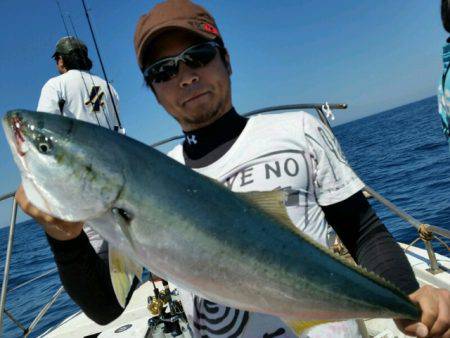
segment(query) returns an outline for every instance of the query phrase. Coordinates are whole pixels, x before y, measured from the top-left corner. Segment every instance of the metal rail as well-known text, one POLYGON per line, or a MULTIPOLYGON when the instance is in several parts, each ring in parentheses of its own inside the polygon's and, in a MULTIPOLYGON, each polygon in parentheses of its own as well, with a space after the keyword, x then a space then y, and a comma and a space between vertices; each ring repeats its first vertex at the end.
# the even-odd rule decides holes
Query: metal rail
MULTIPOLYGON (((423 241, 429 258, 429 262, 430 267, 428 271, 433 274, 437 274, 444 271, 440 269, 431 241, 433 238, 433 232, 446 238, 450 239, 450 231, 423 223, 416 219, 399 208, 369 186, 366 185, 363 190, 382 204, 395 215, 406 221, 417 229, 419 234, 419 238, 423 241)), ((324 110, 325 105, 315 107, 316 112, 323 123, 327 126, 331 133, 335 136, 324 110)), ((331 109, 334 105, 327 105, 327 109, 331 109)), ((344 110, 347 106, 345 104, 344 110)))
MULTIPOLYGON (((306 104, 296 104, 276 106, 267 107, 251 111, 247 113, 243 114, 243 116, 250 116, 269 112, 305 109, 315 109, 320 119, 328 128, 334 134, 328 119, 324 110, 325 106, 328 109, 346 109, 349 105, 341 103, 334 103, 330 104, 326 103, 308 103, 306 104)), ((375 199, 386 207, 393 213, 415 227, 418 230, 423 223, 413 217, 400 209, 369 186, 365 186, 364 190, 375 199)), ((450 231, 436 226, 426 224, 426 229, 431 232, 442 236, 450 240, 450 231)), ((431 245, 429 242, 424 240, 425 246, 428 252, 430 260, 431 270, 437 271, 437 263, 435 255, 431 245)), ((156 147, 184 138, 183 134, 171 137, 170 137, 154 143, 149 146, 156 147)))
POLYGON ((8 292, 11 292, 23 287, 35 281, 53 273, 57 271, 57 268, 54 268, 42 274, 27 281, 13 288, 8 290, 8 292))
MULTIPOLYGON (((36 280, 46 276, 56 271, 56 269, 50 270, 40 275, 9 290, 7 288, 14 235, 17 213, 17 203, 14 197, 11 216, 10 229, 7 250, 2 291, 0 301, 0 337, 2 336, 3 324, 3 315, 5 312, 17 326, 24 331, 25 338, 29 335, 48 310, 54 303, 63 291, 62 286, 57 290, 50 300, 41 310, 27 329, 20 322, 15 319, 9 311, 5 309, 6 296, 7 292, 16 290, 36 280)), ((424 228, 432 234, 437 234, 450 240, 450 231, 439 227, 422 223, 396 206, 369 186, 365 186, 364 190, 375 199, 386 207, 394 214, 413 226, 419 230, 424 228)), ((326 126, 332 130, 324 110, 325 104, 311 103, 313 104, 297 104, 280 106, 268 107, 248 112, 243 116, 250 116, 267 112, 280 111, 303 109, 315 109, 319 117, 326 126)), ((422 238, 428 253, 430 261, 430 272, 435 273, 439 269, 433 248, 429 240, 422 238)), ((185 137, 181 135, 168 138, 150 145, 154 148, 182 138, 185 137)), ((335 109, 347 109, 347 104, 328 104, 326 108, 335 109)), ((0 201, 2 201, 15 196, 15 192, 11 192, 0 196, 0 201)))
POLYGON ((38 323, 46 313, 49 309, 55 302, 59 296, 64 290, 64 286, 61 286, 55 293, 50 300, 41 310, 32 322, 29 327, 26 331, 24 336, 28 338, 29 335, 38 323))
POLYGON ((3 333, 3 316, 6 300, 7 291, 7 287, 9 279, 9 271, 13 245, 15 225, 16 224, 17 208, 17 203, 15 198, 13 198, 13 203, 10 224, 10 228, 6 256, 3 281, 1 293, 0 304, 0 338, 3 333))
POLYGON ((263 113, 277 111, 282 111, 302 109, 314 109, 318 110, 318 109, 322 110, 325 105, 331 109, 347 109, 348 105, 341 103, 334 104, 334 103, 330 104, 324 103, 308 103, 304 104, 298 104, 284 105, 267 107, 255 110, 249 112, 244 114, 244 116, 250 116, 263 113))
POLYGON ((18 327, 24 332, 26 332, 27 329, 24 327, 22 323, 21 323, 13 317, 13 315, 6 309, 4 310, 6 315, 10 318, 13 323, 15 323, 17 327, 18 327))
POLYGON ((15 192, 12 192, 5 194, 1 196, 0 197, 0 201, 3 201, 4 200, 12 197, 15 196, 15 192))
MULTIPOLYGON (((242 115, 246 117, 258 114, 277 111, 283 111, 303 109, 316 109, 319 113, 324 105, 323 103, 309 103, 305 104, 292 104, 288 105, 274 106, 266 107, 248 112, 242 115)), ((152 147, 157 147, 168 143, 176 140, 184 138, 184 135, 179 135, 170 137, 154 143, 149 145, 152 147)), ((328 104, 329 109, 346 109, 348 105, 339 103, 337 104, 328 104)), ((325 117, 326 124, 329 126, 328 120, 325 117)))
MULTIPOLYGON (((381 203, 385 205, 391 212, 404 220, 412 225, 418 230, 424 224, 410 215, 403 211, 373 189, 366 185, 364 189, 373 197, 381 203)), ((450 239, 450 231, 445 229, 430 225, 426 224, 428 229, 434 233, 442 236, 446 238, 450 239)))
POLYGON ((17 202, 15 198, 15 192, 11 192, 0 196, 0 201, 7 200, 5 199, 13 198, 13 203, 10 222, 10 227, 5 262, 3 282, 1 291, 0 302, 0 337, 3 337, 3 319, 5 314, 23 331, 24 337, 28 337, 38 323, 64 290, 62 286, 57 290, 50 300, 41 310, 37 315, 28 328, 27 328, 14 317, 11 312, 5 309, 7 293, 18 289, 32 282, 42 278, 52 273, 56 272, 56 268, 50 270, 9 290, 8 287, 10 265, 14 240, 15 227, 17 219, 17 202))
POLYGON ((393 213, 413 226, 419 231, 419 236, 423 241, 429 257, 430 261, 430 267, 429 271, 434 274, 441 272, 436 257, 435 253, 431 244, 431 239, 433 238, 428 239, 424 236, 422 234, 423 231, 431 231, 433 234, 433 229, 437 230, 435 233, 450 239, 450 231, 433 226, 428 225, 419 221, 396 206, 391 202, 385 198, 380 194, 370 187, 366 185, 363 189, 366 191, 374 198, 381 203, 393 213))

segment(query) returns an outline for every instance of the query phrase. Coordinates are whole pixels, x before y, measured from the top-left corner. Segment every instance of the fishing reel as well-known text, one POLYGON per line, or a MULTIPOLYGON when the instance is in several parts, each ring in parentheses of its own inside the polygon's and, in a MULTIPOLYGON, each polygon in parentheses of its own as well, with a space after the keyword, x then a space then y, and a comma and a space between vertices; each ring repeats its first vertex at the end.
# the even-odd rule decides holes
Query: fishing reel
POLYGON ((162 280, 164 290, 160 291, 154 284, 154 296, 148 296, 148 308, 153 317, 148 320, 148 329, 146 337, 158 338, 175 337, 190 337, 187 319, 182 306, 181 301, 172 299, 172 296, 178 296, 178 291, 170 291, 167 281, 162 280))
POLYGON ((148 296, 148 305, 147 307, 150 312, 153 316, 160 316, 164 309, 164 301, 157 297, 148 296))

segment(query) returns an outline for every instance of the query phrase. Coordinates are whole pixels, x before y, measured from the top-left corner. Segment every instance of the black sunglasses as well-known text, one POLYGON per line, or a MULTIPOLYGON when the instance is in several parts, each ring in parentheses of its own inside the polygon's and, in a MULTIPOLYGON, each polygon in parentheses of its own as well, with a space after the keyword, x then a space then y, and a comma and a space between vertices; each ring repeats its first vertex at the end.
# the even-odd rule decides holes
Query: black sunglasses
POLYGON ((213 41, 208 42, 195 45, 188 48, 176 56, 161 59, 147 67, 143 72, 144 79, 148 84, 165 82, 173 78, 178 74, 179 66, 179 62, 183 61, 189 68, 199 68, 205 66, 212 60, 213 60, 217 53, 217 48, 222 48, 219 44, 213 41))

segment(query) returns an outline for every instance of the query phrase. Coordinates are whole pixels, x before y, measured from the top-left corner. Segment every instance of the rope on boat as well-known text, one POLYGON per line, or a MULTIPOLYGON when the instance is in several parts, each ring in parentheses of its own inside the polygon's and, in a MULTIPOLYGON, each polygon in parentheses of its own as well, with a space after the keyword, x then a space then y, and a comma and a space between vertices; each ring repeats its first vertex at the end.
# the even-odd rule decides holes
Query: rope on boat
POLYGON ((430 268, 426 270, 434 275, 440 273, 444 271, 440 266, 436 257, 436 255, 431 242, 433 239, 437 239, 441 245, 442 244, 449 250, 448 246, 440 239, 435 236, 430 226, 424 223, 420 223, 417 228, 419 235, 420 236, 411 243, 411 244, 406 247, 405 252, 414 244, 419 240, 423 240, 429 259, 429 264, 430 268))
POLYGON ((450 251, 450 247, 436 234, 431 230, 429 225, 422 223, 419 227, 418 231, 419 235, 419 237, 412 241, 405 249, 406 252, 411 246, 412 246, 420 240, 426 241, 430 242, 435 239, 436 240, 448 251, 450 251))
POLYGON ((434 237, 432 232, 428 229, 428 225, 424 223, 421 223, 419 226, 418 231, 420 239, 424 240, 425 241, 429 241, 433 240, 434 237))
POLYGON ((450 247, 441 239, 439 237, 435 236, 435 239, 439 241, 439 242, 443 247, 447 249, 447 251, 450 251, 450 247))

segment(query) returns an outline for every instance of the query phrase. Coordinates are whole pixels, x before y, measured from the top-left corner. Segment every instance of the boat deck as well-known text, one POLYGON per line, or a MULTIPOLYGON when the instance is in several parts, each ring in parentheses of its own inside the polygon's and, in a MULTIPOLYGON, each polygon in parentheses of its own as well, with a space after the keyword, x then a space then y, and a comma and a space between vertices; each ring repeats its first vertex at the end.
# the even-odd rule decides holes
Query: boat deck
MULTIPOLYGON (((110 337, 114 336, 129 337, 145 337, 148 328, 147 323, 148 319, 152 316, 147 308, 147 297, 153 295, 153 287, 150 282, 146 282, 135 291, 129 304, 123 314, 114 321, 107 325, 103 326, 97 324, 91 320, 81 311, 69 317, 57 326, 44 333, 41 337, 82 337, 91 336, 99 334, 98 337, 110 337)), ((429 266, 429 262, 426 250, 415 247, 409 247, 405 252, 420 285, 431 285, 442 288, 450 289, 450 258, 436 254, 438 262, 443 272, 433 275, 428 270, 429 266)), ((372 319, 364 321, 367 331, 367 337, 386 338, 397 337, 401 338, 406 336, 399 332, 391 319, 372 319)), ((405 250, 408 246, 400 243, 401 247, 405 250)), ((158 288, 162 289, 162 283, 156 283, 158 288)))

